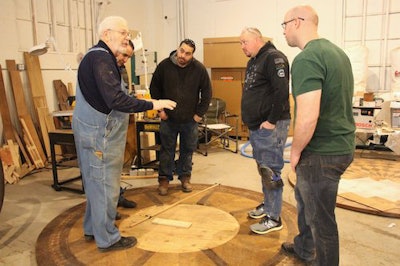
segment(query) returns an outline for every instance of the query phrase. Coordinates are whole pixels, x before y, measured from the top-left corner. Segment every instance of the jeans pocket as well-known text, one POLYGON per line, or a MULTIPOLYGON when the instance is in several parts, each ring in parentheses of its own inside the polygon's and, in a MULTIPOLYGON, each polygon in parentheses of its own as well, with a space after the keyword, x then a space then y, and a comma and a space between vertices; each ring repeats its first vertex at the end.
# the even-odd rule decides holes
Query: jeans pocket
POLYGON ((89 178, 96 181, 101 182, 102 182, 105 180, 104 169, 104 164, 92 164, 93 160, 91 160, 90 167, 90 174, 89 178))

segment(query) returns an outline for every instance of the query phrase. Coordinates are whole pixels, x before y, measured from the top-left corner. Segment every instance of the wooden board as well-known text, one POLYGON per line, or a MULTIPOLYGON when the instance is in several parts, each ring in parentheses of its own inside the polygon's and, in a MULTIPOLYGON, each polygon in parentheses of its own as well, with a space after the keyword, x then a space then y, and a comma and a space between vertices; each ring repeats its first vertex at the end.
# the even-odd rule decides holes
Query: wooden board
POLYGON ((9 72, 10 80, 14 94, 14 99, 18 115, 20 116, 25 115, 29 115, 30 113, 24 94, 22 82, 20 75, 20 72, 16 69, 16 65, 15 60, 6 60, 6 62, 7 68, 9 72))
POLYGON ((43 150, 41 145, 39 144, 41 151, 39 151, 39 149, 36 143, 38 140, 37 134, 31 134, 33 133, 37 133, 35 132, 33 123, 29 116, 21 116, 20 118, 22 129, 23 127, 24 137, 25 143, 28 151, 31 156, 31 158, 37 168, 41 168, 45 166, 44 163, 46 162, 46 158, 43 159, 42 157, 44 154, 43 150))
POLYGON ((46 120, 47 114, 48 116, 49 111, 47 107, 38 107, 37 110, 38 117, 39 123, 41 130, 43 141, 46 152, 47 155, 50 156, 50 142, 48 134, 49 130, 47 127, 46 120))
POLYGON ((158 173, 155 173, 151 175, 126 175, 122 174, 121 177, 121 179, 143 179, 152 178, 156 178, 158 177, 158 173))
POLYGON ((59 108, 62 111, 67 110, 71 110, 72 108, 73 107, 69 105, 68 100, 68 90, 66 85, 60 80, 53 80, 53 84, 57 97, 59 108))
POLYGON ((45 153, 43 149, 42 144, 40 140, 39 135, 36 129, 31 115, 27 107, 27 103, 25 99, 22 83, 19 71, 15 70, 16 66, 15 60, 6 60, 7 67, 9 71, 11 81, 14 94, 14 98, 16 105, 17 112, 19 117, 24 119, 26 123, 27 127, 32 138, 33 144, 37 150, 43 163, 47 162, 45 153))
POLYGON ((27 52, 24 52, 24 57, 26 65, 26 70, 28 77, 35 107, 47 107, 46 95, 43 80, 40 63, 38 56, 32 55, 27 52))
POLYGON ((26 147, 23 144, 20 137, 19 136, 15 129, 14 129, 13 133, 14 133, 15 138, 18 144, 22 154, 24 158, 26 163, 27 163, 29 169, 33 168, 32 167, 32 162, 29 156, 28 155, 26 147))
POLYGON ((152 222, 153 224, 164 225, 168 226, 185 228, 189 228, 192 224, 193 223, 179 220, 160 218, 157 217, 152 220, 152 222))
POLYGON ((3 76, 1 69, 2 69, 1 64, 0 66, 0 112, 3 125, 3 130, 4 136, 6 140, 10 139, 14 141, 15 141, 14 135, 13 132, 13 127, 9 110, 5 88, 3 76))

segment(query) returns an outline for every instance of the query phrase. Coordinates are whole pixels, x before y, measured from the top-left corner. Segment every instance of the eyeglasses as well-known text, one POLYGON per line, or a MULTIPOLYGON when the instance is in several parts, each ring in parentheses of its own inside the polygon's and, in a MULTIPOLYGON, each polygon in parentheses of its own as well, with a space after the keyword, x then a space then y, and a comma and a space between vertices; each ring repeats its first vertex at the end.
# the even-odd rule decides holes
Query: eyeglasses
POLYGON ((108 30, 112 31, 117 32, 121 34, 124 38, 131 38, 131 33, 127 31, 121 31, 110 29, 108 30))
POLYGON ((281 24, 282 28, 285 29, 286 29, 286 25, 291 22, 295 21, 297 19, 304 21, 306 19, 299 17, 295 18, 292 19, 287 21, 285 21, 282 23, 281 24))

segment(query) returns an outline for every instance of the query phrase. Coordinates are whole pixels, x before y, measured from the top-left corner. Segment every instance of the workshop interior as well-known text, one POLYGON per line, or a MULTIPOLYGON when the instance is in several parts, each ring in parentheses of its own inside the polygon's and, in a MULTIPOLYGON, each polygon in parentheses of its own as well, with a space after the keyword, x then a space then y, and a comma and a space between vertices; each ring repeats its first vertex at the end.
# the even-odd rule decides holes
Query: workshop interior
POLYGON ((354 79, 353 114, 355 125, 355 159, 343 176, 339 187, 336 211, 340 234, 340 265, 398 265, 398 243, 400 235, 400 52, 400 0, 306 0, 302 2, 286 0, 198 0, 2 0, 0 4, 1 32, 4 39, 0 44, 0 233, 0 265, 167 265, 304 265, 298 261, 287 258, 279 253, 280 244, 297 233, 295 189, 296 177, 290 167, 290 151, 294 128, 294 98, 289 94, 291 121, 285 149, 283 208, 284 230, 260 236, 249 233, 247 212, 262 201, 261 179, 256 169, 249 140, 249 130, 242 120, 241 99, 248 58, 241 49, 239 36, 243 27, 256 27, 261 31, 263 40, 270 41, 287 56, 290 65, 301 50, 287 44, 281 25, 286 11, 296 3, 311 5, 319 13, 319 34, 344 50, 351 62, 354 79), (178 180, 171 183, 171 195, 164 199, 157 194, 160 141, 160 114, 154 110, 130 114, 121 180, 126 196, 139 204, 135 209, 117 209, 123 218, 115 222, 121 231, 138 236, 138 247, 105 255, 97 252, 94 245, 83 241, 82 223, 85 207, 85 193, 79 168, 72 126, 72 121, 76 100, 77 70, 87 51, 99 41, 97 26, 106 17, 115 15, 127 19, 135 52, 125 65, 129 77, 128 92, 138 98, 151 99, 150 84, 158 64, 179 46, 181 40, 188 38, 196 43, 194 57, 205 66, 211 81, 213 95, 209 108, 198 128, 198 147, 193 156, 192 193, 181 193, 178 180), (194 226, 203 220, 201 229, 194 226))

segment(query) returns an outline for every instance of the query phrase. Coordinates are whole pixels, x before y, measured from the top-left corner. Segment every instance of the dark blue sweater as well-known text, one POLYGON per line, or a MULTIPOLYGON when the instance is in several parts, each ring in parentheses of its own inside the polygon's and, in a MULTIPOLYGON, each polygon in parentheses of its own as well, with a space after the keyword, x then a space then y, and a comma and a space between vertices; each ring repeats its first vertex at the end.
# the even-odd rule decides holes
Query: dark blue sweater
POLYGON ((125 93, 121 88, 121 74, 115 57, 107 45, 102 41, 100 41, 91 49, 99 47, 103 48, 107 51, 100 50, 89 52, 85 55, 80 64, 78 70, 78 80, 81 91, 85 99, 93 108, 102 113, 109 114, 113 110, 127 113, 140 112, 153 109, 153 103, 143 100, 133 98, 125 93))

